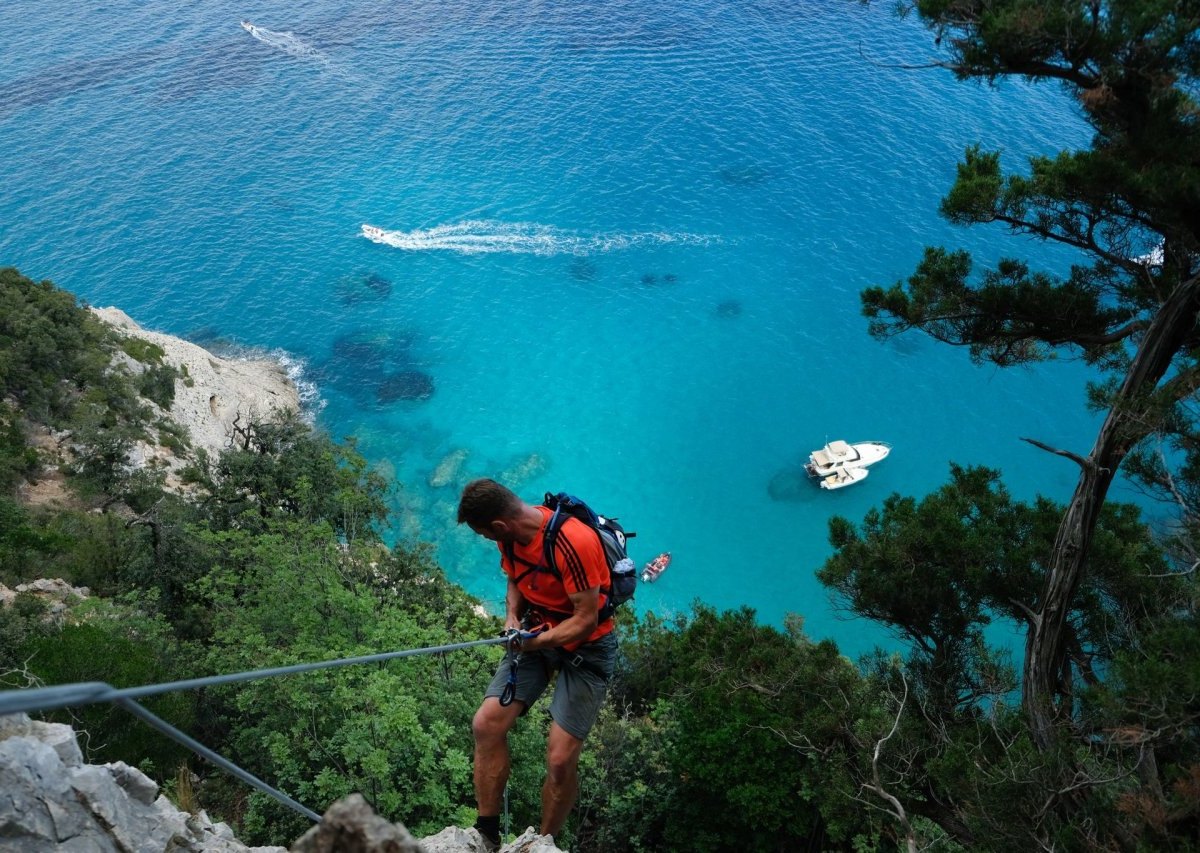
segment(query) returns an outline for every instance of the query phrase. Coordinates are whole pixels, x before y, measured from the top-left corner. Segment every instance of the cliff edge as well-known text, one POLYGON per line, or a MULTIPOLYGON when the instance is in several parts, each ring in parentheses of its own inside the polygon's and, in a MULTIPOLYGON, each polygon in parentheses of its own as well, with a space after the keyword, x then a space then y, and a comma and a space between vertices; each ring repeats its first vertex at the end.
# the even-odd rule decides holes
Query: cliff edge
MULTIPOLYGON (((69 725, 34 721, 24 714, 0 716, 0 848, 13 853, 215 853, 289 853, 283 846, 248 847, 237 839, 228 824, 212 821, 203 810, 193 814, 178 809, 159 789, 158 784, 137 769, 121 762, 98 765, 85 764, 74 731, 69 725)), ((403 825, 380 818, 361 795, 352 795, 331 805, 319 824, 315 825, 291 846, 292 853, 485 853, 477 831, 452 827, 417 841, 403 825)), ((531 828, 501 849, 501 853, 563 853, 548 836, 540 836, 531 828)))
POLYGON ((236 360, 221 358, 197 345, 173 336, 144 329, 117 307, 92 308, 96 316, 123 335, 136 337, 154 344, 164 351, 163 361, 179 370, 185 379, 176 381, 174 400, 166 416, 186 430, 194 447, 205 449, 213 457, 228 447, 235 420, 241 418, 241 424, 254 417, 269 417, 273 411, 300 410, 299 392, 279 363, 268 359, 236 360))

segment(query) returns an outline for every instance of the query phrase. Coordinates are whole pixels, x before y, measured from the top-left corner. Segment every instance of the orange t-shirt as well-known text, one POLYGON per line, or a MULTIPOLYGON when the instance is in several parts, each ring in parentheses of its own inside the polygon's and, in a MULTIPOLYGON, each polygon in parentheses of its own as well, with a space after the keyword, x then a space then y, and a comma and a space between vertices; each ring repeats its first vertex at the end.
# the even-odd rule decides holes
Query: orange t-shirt
MULTIPOLYGON (((600 586, 600 608, 606 602, 610 587, 609 572, 603 546, 596 532, 576 518, 568 517, 559 530, 555 543, 555 565, 562 579, 545 567, 544 536, 547 524, 553 512, 549 507, 537 506, 543 516, 543 525, 529 544, 511 543, 516 560, 510 562, 503 543, 497 543, 501 554, 501 566, 507 577, 517 579, 517 587, 531 607, 541 610, 552 625, 557 624, 574 611, 569 595, 600 586), (531 570, 531 565, 542 566, 541 570, 531 570)), ((601 622, 585 642, 591 642, 611 632, 614 628, 612 617, 601 622)))

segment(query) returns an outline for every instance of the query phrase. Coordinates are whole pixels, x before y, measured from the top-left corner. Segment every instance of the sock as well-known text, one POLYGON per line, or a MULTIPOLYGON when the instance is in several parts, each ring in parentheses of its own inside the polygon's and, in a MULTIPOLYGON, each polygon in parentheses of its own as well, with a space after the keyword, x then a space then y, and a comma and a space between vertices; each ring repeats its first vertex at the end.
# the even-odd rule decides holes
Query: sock
POLYGON ((498 843, 500 839, 500 818, 498 815, 494 816, 485 816, 479 815, 475 823, 475 828, 483 835, 492 841, 498 843))

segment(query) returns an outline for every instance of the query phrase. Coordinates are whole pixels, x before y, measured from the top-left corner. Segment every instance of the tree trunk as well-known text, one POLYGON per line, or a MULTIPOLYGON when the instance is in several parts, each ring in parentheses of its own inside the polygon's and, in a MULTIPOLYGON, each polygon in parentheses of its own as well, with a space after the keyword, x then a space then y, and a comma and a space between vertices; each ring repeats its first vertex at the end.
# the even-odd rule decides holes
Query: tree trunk
POLYGON ((1066 620, 1083 574, 1097 518, 1116 471, 1129 449, 1150 431, 1140 416, 1145 396, 1153 392, 1188 337, 1194 332, 1200 303, 1200 276, 1193 276, 1175 289, 1157 312, 1140 345, 1116 399, 1101 428, 1059 527, 1050 560, 1038 613, 1027 636, 1023 682, 1023 701, 1036 744, 1046 750, 1054 741, 1057 695, 1070 695, 1070 684, 1061 683, 1067 649, 1066 620))

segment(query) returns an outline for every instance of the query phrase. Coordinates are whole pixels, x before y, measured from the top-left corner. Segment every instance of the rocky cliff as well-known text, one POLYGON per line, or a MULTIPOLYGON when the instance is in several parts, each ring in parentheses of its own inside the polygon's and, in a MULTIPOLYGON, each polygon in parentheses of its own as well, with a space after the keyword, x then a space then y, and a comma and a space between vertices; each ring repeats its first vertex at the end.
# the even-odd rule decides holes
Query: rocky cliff
MULTIPOLYGON (((266 359, 237 360, 220 358, 202 347, 176 337, 143 329, 124 312, 114 307, 91 309, 99 318, 123 335, 137 337, 163 349, 163 363, 175 367, 183 378, 176 381, 174 400, 165 417, 186 431, 194 448, 202 448, 214 457, 229 446, 235 420, 244 425, 250 418, 269 418, 275 412, 300 410, 299 392, 278 361, 266 359)), ((177 461, 168 449, 146 446, 140 450, 148 458, 157 458, 174 468, 177 461)))
MULTIPOLYGON (((202 810, 193 815, 177 808, 148 776, 122 762, 99 765, 86 764, 71 726, 32 721, 24 714, 0 716, 0 849, 14 853, 270 853, 288 853, 282 846, 249 847, 238 840, 228 825, 212 821, 202 810)), ((402 826, 379 818, 361 796, 353 795, 330 806, 322 821, 290 846, 291 853, 484 853, 477 831, 452 827, 418 841, 402 826)), ((549 837, 537 835, 531 828, 501 849, 503 853, 562 853, 549 837)))

